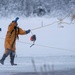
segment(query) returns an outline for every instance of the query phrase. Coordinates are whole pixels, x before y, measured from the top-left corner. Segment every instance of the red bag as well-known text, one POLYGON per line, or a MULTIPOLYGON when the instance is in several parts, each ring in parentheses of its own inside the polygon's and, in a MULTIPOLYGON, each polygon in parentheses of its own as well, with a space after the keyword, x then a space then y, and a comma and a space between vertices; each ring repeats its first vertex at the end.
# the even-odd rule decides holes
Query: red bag
POLYGON ((31 41, 36 41, 36 35, 32 35, 30 38, 31 41))

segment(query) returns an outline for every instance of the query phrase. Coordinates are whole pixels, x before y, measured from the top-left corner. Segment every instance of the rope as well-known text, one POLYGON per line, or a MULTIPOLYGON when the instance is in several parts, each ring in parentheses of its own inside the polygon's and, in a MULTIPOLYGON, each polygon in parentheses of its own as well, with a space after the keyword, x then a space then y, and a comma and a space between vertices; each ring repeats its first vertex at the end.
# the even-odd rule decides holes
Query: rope
MULTIPOLYGON (((74 50, 72 50, 61 48, 53 47, 44 45, 34 44, 37 46, 48 48, 50 48, 55 49, 68 51, 75 52, 74 50)), ((31 45, 33 43, 29 43, 21 41, 16 41, 20 43, 30 44, 31 45)), ((1 38, 0 36, 0 39, 4 39, 5 38, 1 38)))
POLYGON ((50 24, 43 26, 43 22, 42 25, 42 26, 32 29, 31 28, 32 31, 35 30, 45 27, 52 25, 56 23, 60 24, 65 23, 65 24, 69 24, 71 23, 63 22, 63 20, 71 14, 74 9, 73 8, 71 12, 70 10, 70 14, 69 12, 63 19, 59 19, 58 17, 59 21, 56 21, 50 24))
POLYGON ((33 30, 31 31, 35 30, 46 27, 54 24, 60 21, 56 21, 52 23, 47 25, 41 26, 30 30, 33 30))
MULTIPOLYGON (((34 44, 37 46, 49 48, 51 48, 55 49, 68 51, 75 52, 74 50, 72 50, 61 48, 53 47, 44 45, 34 44)), ((21 43, 32 44, 30 43, 20 41, 17 41, 21 43)))
POLYGON ((31 30, 31 31, 43 28, 49 26, 50 26, 56 23, 61 24, 63 24, 64 23, 69 25, 71 23, 65 22, 64 22, 60 20, 61 21, 56 21, 50 24, 49 24, 42 26, 32 29, 31 30))
POLYGON ((58 19, 62 21, 72 13, 75 9, 75 8, 71 10, 63 19, 59 19, 58 17, 58 19))
POLYGON ((51 48, 55 49, 68 51, 75 52, 74 50, 72 50, 61 48, 54 47, 43 45, 34 44, 41 47, 51 48))

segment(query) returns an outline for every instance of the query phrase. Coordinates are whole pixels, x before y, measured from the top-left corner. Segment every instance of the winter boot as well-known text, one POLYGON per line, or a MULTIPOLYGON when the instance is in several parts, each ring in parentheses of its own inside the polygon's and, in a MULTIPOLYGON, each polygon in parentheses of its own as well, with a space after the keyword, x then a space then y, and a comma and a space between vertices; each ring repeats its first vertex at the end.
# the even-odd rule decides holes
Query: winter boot
POLYGON ((0 62, 3 66, 4 65, 4 61, 2 60, 0 60, 0 62))
POLYGON ((12 60, 10 62, 13 67, 15 64, 15 66, 18 65, 14 63, 14 57, 13 55, 10 59, 12 60))
POLYGON ((6 55, 5 53, 0 61, 1 64, 4 65, 4 61, 6 57, 6 55))

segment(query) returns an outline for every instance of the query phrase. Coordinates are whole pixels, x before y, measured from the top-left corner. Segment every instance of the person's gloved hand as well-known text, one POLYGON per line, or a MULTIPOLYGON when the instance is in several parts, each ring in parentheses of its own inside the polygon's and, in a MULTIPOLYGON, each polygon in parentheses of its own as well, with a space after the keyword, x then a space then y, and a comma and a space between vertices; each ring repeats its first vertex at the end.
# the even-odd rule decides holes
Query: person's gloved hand
POLYGON ((20 17, 15 17, 17 18, 13 21, 16 22, 17 24, 17 22, 19 18, 20 17))
POLYGON ((29 28, 27 31, 26 29, 26 34, 30 33, 31 30, 29 28))
POLYGON ((1 27, 0 30, 1 31, 2 31, 1 27))

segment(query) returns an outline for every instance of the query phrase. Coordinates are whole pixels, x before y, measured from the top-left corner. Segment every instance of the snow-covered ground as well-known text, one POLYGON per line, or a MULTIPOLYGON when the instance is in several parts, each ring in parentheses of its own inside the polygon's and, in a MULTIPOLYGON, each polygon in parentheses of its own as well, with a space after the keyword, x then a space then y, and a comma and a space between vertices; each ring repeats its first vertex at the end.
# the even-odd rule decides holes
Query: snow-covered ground
MULTIPOLYGON (((74 24, 70 24, 70 18, 66 18, 66 19, 62 21, 66 22, 66 24, 64 23, 60 25, 64 26, 63 28, 58 25, 58 22, 55 21, 58 21, 58 19, 56 18, 37 18, 39 17, 33 18, 28 18, 24 17, 26 18, 20 18, 18 21, 18 26, 25 30, 30 29, 31 29, 31 31, 33 32, 31 33, 27 35, 19 36, 19 40, 17 40, 16 49, 17 47, 16 52, 18 57, 15 60, 16 64, 17 63, 19 64, 16 66, 11 66, 10 63, 9 56, 5 61, 5 65, 1 65, 0 63, 0 72, 9 72, 7 71, 12 72, 14 71, 19 72, 34 71, 33 63, 32 62, 32 58, 34 59, 36 66, 37 70, 40 71, 40 68, 46 64, 46 65, 50 65, 51 69, 50 67, 51 70, 53 65, 54 67, 54 69, 57 70, 73 68, 75 68, 75 57, 72 55, 75 55, 75 37, 74 33, 75 35, 74 29, 75 31, 75 26, 74 24), (34 46, 30 48, 30 45, 33 43, 30 41, 30 37, 31 35, 32 37, 32 33, 35 34, 36 34, 37 38, 37 39, 34 46), (68 55, 70 57, 64 58, 64 56, 66 56, 68 55), (37 28, 40 27, 42 27, 38 29, 34 29, 37 28), (55 24, 50 25, 49 24, 50 24, 53 23, 55 24), (49 57, 49 56, 53 56, 54 57, 49 57), (47 25, 48 25, 50 26, 44 26, 47 25), (57 22, 55 23, 53 22, 57 22)), ((0 32, 0 58, 2 57, 4 50, 4 40, 7 30, 8 26, 12 20, 13 21, 15 18, 15 17, 13 18, 3 18, 1 19, 0 17, 0 27, 2 28, 2 32, 0 32)))

